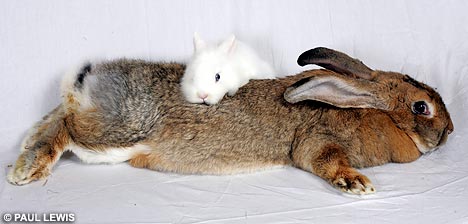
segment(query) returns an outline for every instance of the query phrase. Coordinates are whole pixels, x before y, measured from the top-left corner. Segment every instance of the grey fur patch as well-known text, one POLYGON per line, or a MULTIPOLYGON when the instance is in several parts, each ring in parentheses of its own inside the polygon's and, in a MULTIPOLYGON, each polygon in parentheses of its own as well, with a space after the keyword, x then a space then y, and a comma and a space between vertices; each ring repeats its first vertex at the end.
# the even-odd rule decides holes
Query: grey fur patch
POLYGON ((95 65, 88 75, 84 85, 89 88, 89 95, 98 110, 97 117, 103 128, 97 135, 100 138, 86 139, 86 144, 95 145, 114 143, 111 145, 120 146, 128 146, 146 139, 153 130, 156 123, 161 115, 160 106, 164 95, 171 94, 157 89, 159 86, 166 85, 168 74, 180 73, 184 69, 175 71, 165 63, 157 64, 140 60, 133 60, 122 59, 95 65))

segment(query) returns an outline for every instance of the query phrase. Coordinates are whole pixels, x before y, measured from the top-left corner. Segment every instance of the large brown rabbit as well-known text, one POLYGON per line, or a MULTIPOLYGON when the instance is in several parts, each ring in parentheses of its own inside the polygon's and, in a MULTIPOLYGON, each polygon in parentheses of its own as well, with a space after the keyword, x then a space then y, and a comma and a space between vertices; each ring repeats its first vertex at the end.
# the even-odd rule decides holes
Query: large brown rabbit
POLYGON ((161 171, 191 174, 229 174, 254 171, 276 166, 293 166, 314 173, 343 191, 355 194, 366 194, 376 192, 369 179, 354 168, 381 165, 390 162, 410 162, 442 145, 453 130, 453 124, 441 98, 433 89, 405 75, 393 72, 373 71, 359 61, 339 52, 324 48, 316 48, 303 53, 297 61, 301 65, 313 63, 329 69, 305 71, 295 76, 274 80, 255 80, 240 89, 235 96, 224 99, 220 104, 212 106, 186 103, 182 95, 179 82, 184 72, 184 65, 169 63, 155 63, 136 60, 122 60, 86 65, 63 82, 63 102, 33 127, 22 145, 21 154, 7 178, 11 184, 21 185, 47 177, 55 163, 66 149, 72 151, 86 163, 114 163, 127 161, 133 166, 161 171))

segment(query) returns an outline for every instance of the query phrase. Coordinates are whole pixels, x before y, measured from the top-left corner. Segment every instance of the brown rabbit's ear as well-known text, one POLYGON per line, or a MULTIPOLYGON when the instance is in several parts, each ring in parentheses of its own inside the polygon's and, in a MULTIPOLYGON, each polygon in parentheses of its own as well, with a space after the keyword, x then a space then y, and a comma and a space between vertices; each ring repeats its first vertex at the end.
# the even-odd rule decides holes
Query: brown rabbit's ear
POLYGON ((378 91, 378 84, 366 80, 350 78, 342 76, 326 75, 317 75, 301 80, 287 89, 284 94, 285 100, 291 103, 295 103, 306 100, 313 100, 322 102, 342 108, 372 108, 386 110, 390 110, 391 108, 387 99, 383 99, 378 95, 373 93, 378 91))
POLYGON ((334 71, 338 73, 350 75, 355 75, 361 78, 367 79, 371 80, 373 78, 372 73, 373 70, 368 67, 359 60, 351 57, 343 53, 330 49, 322 47, 319 47, 312 49, 305 52, 300 55, 297 62, 300 66, 304 66, 308 64, 315 64, 324 68, 334 71))

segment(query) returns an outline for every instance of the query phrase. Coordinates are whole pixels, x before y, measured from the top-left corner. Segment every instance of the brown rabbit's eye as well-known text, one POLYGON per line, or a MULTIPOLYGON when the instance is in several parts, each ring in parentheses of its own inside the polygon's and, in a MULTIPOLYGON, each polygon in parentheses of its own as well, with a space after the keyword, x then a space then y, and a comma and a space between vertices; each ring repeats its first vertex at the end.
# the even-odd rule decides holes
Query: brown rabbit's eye
POLYGON ((430 114, 429 108, 427 104, 423 101, 417 101, 419 102, 415 102, 412 107, 413 113, 417 114, 428 115, 430 114))
POLYGON ((220 78, 220 76, 218 72, 215 76, 215 82, 218 82, 220 78))

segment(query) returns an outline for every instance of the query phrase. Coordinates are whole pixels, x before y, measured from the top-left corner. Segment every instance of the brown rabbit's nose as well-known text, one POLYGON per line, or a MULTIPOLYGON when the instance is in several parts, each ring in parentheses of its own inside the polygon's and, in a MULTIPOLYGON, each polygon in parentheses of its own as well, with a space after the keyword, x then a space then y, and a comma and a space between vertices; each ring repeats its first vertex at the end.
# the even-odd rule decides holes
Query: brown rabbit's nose
POLYGON ((454 128, 452 121, 450 119, 449 123, 446 128, 447 134, 451 134, 453 132, 454 128))
POLYGON ((437 146, 444 145, 448 138, 448 135, 453 131, 453 127, 451 130, 448 126, 440 133, 439 132, 439 137, 438 135, 439 140, 437 144, 437 146))

